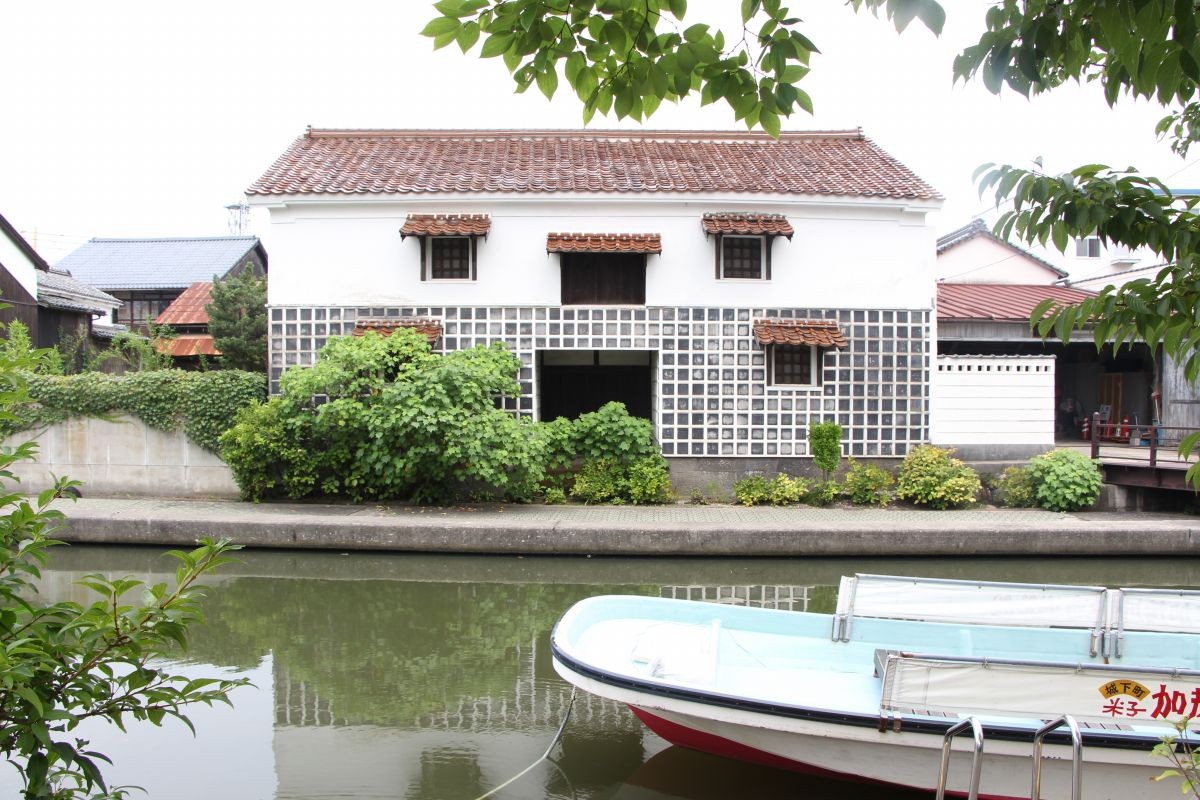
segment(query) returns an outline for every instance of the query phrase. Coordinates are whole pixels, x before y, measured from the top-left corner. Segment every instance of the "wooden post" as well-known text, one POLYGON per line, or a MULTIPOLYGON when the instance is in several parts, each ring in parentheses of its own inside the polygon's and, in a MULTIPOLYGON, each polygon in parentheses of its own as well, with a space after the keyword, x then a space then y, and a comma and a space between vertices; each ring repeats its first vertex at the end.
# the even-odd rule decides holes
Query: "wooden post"
POLYGON ((1092 422, 1090 434, 1091 446, 1091 458, 1095 459, 1100 457, 1100 415, 1098 411, 1094 411, 1092 417, 1092 422))
POLYGON ((1149 432, 1150 437, 1149 444, 1149 467, 1156 467, 1157 450, 1159 434, 1158 424, 1150 425, 1149 432))

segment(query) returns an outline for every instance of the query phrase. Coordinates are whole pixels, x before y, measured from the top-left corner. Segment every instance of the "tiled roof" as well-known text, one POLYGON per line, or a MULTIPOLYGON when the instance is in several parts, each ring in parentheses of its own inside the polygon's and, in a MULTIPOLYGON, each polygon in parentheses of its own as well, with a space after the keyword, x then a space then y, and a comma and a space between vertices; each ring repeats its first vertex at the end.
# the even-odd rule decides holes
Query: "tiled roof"
POLYGON ((775 139, 762 133, 709 131, 471 130, 307 130, 247 191, 248 195, 488 193, 717 193, 842 196, 934 200, 941 197, 932 187, 858 131, 788 132, 775 139))
POLYGON ((835 320, 788 319, 756 319, 753 324, 754 335, 760 344, 807 345, 821 347, 831 347, 844 348, 849 345, 835 320))
POLYGON ((400 231, 402 238, 411 235, 448 235, 471 236, 487 236, 490 230, 490 215, 486 214, 437 214, 410 214, 400 231))
POLYGON ((597 234, 575 233, 550 233, 547 238, 547 252, 565 253, 569 252, 592 253, 637 253, 662 254, 661 234, 597 234))
POLYGON ((1093 292, 1059 286, 1044 285, 972 284, 939 283, 937 287, 937 308, 939 321, 968 321, 979 320, 1028 323, 1033 309, 1045 299, 1053 298, 1063 305, 1071 305, 1093 296, 1093 292))
POLYGON ((232 236, 228 237, 150 239, 114 239, 94 238, 61 260, 56 267, 91 285, 104 290, 143 289, 182 289, 196 282, 224 276, 232 269, 242 263, 255 248, 262 248, 256 236, 232 236))
POLYGON ((162 325, 207 325, 209 320, 206 308, 212 301, 211 294, 213 286, 212 281, 201 281, 192 284, 164 310, 157 316, 156 323, 162 325))
POLYGON ((439 320, 416 318, 359 318, 352 332, 353 336, 362 336, 368 331, 373 331, 384 336, 390 335, 395 329, 406 328, 412 329, 424 335, 432 343, 442 336, 442 325, 439 320))
POLYGON ((94 338, 105 340, 111 340, 121 334, 130 332, 128 326, 120 324, 102 324, 93 322, 91 333, 94 338))
POLYGON ((37 294, 39 304, 46 307, 70 311, 98 314, 103 314, 121 306, 121 301, 58 270, 36 271, 38 289, 37 294))
POLYGON ((173 357, 187 357, 203 355, 208 356, 217 356, 221 353, 215 348, 212 335, 207 334, 180 334, 175 337, 167 339, 159 339, 155 341, 155 347, 161 353, 168 354, 173 357))
POLYGON ((706 234, 761 235, 781 235, 792 238, 794 230, 783 214, 705 213, 701 222, 706 234))
POLYGON ((1055 273, 1060 277, 1067 277, 1068 273, 1028 250, 995 235, 982 219, 974 219, 971 223, 937 239, 937 251, 939 255, 949 249, 979 236, 983 236, 1009 248, 1055 273))

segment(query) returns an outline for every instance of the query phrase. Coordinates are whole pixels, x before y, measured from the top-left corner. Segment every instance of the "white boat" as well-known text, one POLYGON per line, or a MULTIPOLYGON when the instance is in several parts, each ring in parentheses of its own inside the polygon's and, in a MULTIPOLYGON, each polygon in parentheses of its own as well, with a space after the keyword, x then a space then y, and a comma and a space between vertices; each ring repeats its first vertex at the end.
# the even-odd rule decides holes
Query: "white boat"
POLYGON ((861 575, 843 579, 835 615, 784 611, 647 597, 603 596, 581 601, 566 612, 551 635, 554 666, 564 679, 593 694, 625 702, 650 729, 674 744, 721 755, 804 771, 911 787, 969 797, 1119 800, 1180 797, 1179 781, 1152 782, 1169 764, 1149 751, 1180 719, 1200 715, 1200 592, 978 582, 861 575), (1035 739, 1041 740, 1041 758, 1034 759, 1035 739), (943 741, 952 749, 943 763, 943 741), (972 735, 947 738, 949 730, 972 735))

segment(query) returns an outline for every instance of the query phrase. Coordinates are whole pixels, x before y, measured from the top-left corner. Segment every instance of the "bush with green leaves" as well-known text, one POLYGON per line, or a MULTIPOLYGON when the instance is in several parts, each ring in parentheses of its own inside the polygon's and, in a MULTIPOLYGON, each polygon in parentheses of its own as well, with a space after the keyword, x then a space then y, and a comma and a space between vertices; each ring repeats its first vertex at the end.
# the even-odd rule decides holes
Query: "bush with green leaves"
POLYGON ((779 473, 771 481, 769 485, 769 502, 775 506, 793 505, 804 502, 811 488, 811 482, 803 477, 794 477, 784 473, 779 473))
POLYGON ((1003 506, 1013 508, 1028 508, 1037 505, 1031 476, 1028 468, 1021 466, 1010 466, 1005 469, 995 481, 994 491, 1003 506))
POLYGON ((1093 507, 1098 497, 1103 481, 1099 461, 1091 459, 1082 453, 1067 449, 1059 449, 1033 457, 1027 467, 1034 498, 1038 506, 1053 511, 1076 511, 1093 507))
POLYGON ((585 462, 577 474, 571 492, 572 497, 589 504, 602 503, 632 503, 636 505, 663 504, 673 500, 665 458, 660 455, 652 455, 621 463, 608 457, 585 462))
POLYGON ((770 502, 771 494, 771 483, 761 475, 750 475, 738 481, 733 486, 733 493, 736 500, 739 504, 747 506, 755 506, 770 502))
POLYGON ((809 429, 809 448, 816 466, 822 473, 826 481, 837 471, 841 456, 841 449, 842 427, 837 423, 832 421, 813 423, 809 429))
POLYGON ((922 445, 913 449, 903 461, 899 469, 896 494, 898 498, 936 509, 945 509, 965 507, 975 503, 982 486, 976 471, 953 456, 953 450, 940 448, 932 445, 922 445))
POLYGON ((6 434, 79 416, 102 417, 125 413, 135 416, 152 428, 167 431, 182 429, 192 441, 216 453, 220 435, 230 427, 239 410, 263 398, 267 389, 264 375, 236 371, 198 372, 178 370, 151 370, 118 376, 94 372, 63 376, 26 373, 29 400, 16 409, 16 418, 1 427, 6 434))
POLYGON ((869 505, 888 506, 892 497, 892 487, 896 481, 888 470, 873 464, 862 463, 850 458, 849 467, 844 479, 844 490, 852 503, 859 505, 869 505))
MULTIPOLYGON (((596 411, 583 414, 571 422, 570 446, 574 457, 585 462, 607 459, 619 462, 627 462, 660 454, 660 448, 654 436, 653 426, 650 420, 630 415, 621 402, 608 402, 596 411)), ((546 424, 554 425, 557 421, 546 424)))
POLYGON ((814 483, 803 498, 805 503, 813 506, 824 507, 830 505, 839 499, 842 493, 842 486, 835 480, 825 480, 814 483))
POLYGON ((314 494, 345 496, 357 501, 369 499, 408 499, 424 503, 443 503, 462 498, 530 500, 544 477, 545 443, 528 420, 519 420, 497 406, 497 398, 517 395, 520 361, 501 345, 458 351, 442 356, 432 354, 425 336, 404 328, 388 336, 336 337, 327 342, 313 368, 286 371, 281 382, 281 394, 262 406, 246 409, 222 439, 222 456, 230 466, 244 498, 255 500, 282 494, 296 499, 314 494))

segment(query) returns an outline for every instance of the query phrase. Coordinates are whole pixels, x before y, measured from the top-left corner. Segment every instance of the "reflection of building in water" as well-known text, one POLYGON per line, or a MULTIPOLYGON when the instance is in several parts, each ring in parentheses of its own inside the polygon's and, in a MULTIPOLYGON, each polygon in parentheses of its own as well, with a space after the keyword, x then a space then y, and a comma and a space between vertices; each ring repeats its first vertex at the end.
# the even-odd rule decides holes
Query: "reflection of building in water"
MULTIPOLYGON (((518 657, 522 667, 509 693, 483 697, 461 696, 446 698, 450 701, 444 708, 429 711, 411 720, 396 720, 397 727, 464 732, 504 729, 526 731, 553 730, 566 714, 570 697, 570 687, 554 676, 544 674, 535 642, 518 650, 518 657)), ((285 666, 279 665, 274 672, 276 726, 343 726, 356 724, 352 721, 337 718, 333 704, 311 683, 292 677, 285 666)), ((612 731, 641 731, 641 725, 622 703, 580 692, 573 707, 572 716, 575 722, 612 731)))
POLYGON ((660 596, 666 598, 705 601, 725 604, 797 611, 808 611, 811 586, 779 585, 666 585, 661 587, 660 596))

